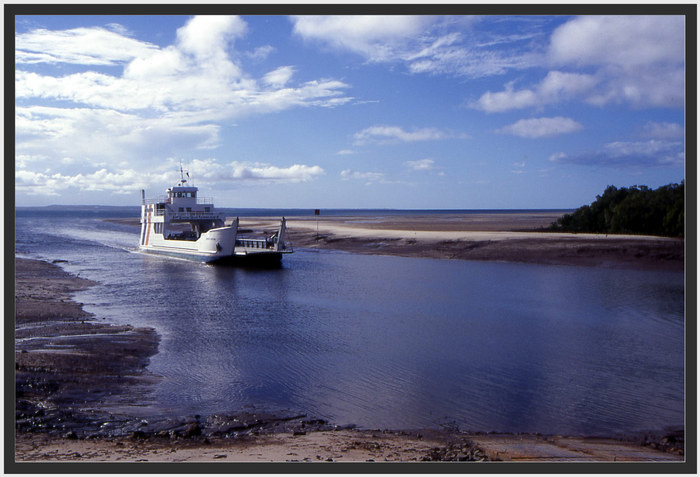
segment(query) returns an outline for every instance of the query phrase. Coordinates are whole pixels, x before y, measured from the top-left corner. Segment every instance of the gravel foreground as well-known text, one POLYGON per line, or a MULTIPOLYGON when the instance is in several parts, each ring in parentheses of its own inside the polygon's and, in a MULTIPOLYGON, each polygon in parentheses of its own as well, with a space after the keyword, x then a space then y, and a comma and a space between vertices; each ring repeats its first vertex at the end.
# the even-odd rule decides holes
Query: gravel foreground
MULTIPOLYGON (((16 263, 15 363, 16 375, 15 463, 68 462, 209 462, 214 463, 237 462, 462 462, 633 462, 685 464, 684 430, 673 430, 618 439, 586 437, 470 433, 452 429, 400 431, 341 428, 310 416, 274 415, 254 410, 210 416, 192 416, 154 421, 103 414, 94 403, 105 401, 133 403, 145 398, 148 386, 159 378, 147 372, 148 358, 157 353, 158 337, 154 329, 102 324, 71 299, 72 293, 93 284, 64 272, 57 264, 17 258, 16 263)), ((683 269, 683 248, 675 240, 634 238, 636 244, 662 244, 662 255, 640 261, 616 260, 612 265, 683 269)), ((317 235, 315 222, 307 221, 290 234, 296 246, 335 247, 345 239, 334 224, 326 224, 325 239, 317 235)), ((375 230, 375 237, 365 236, 348 234, 351 248, 376 248, 368 253, 386 253, 387 245, 372 247, 388 238, 375 230)), ((265 227, 265 220, 249 221, 251 227, 265 227)), ((421 227, 413 223, 417 233, 421 227)))

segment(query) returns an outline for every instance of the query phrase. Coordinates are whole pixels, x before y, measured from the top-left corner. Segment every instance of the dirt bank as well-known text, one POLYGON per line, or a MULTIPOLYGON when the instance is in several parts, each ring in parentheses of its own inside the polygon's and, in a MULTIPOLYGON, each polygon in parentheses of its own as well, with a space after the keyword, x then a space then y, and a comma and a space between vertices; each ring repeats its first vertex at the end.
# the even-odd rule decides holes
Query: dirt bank
POLYGON ((473 434, 442 431, 391 431, 343 429, 311 431, 283 432, 236 438, 196 437, 176 438, 141 435, 124 438, 70 439, 51 436, 47 434, 21 434, 17 440, 17 462, 151 462, 276 462, 299 463, 344 462, 582 462, 634 462, 683 463, 683 456, 675 452, 664 452, 635 441, 599 438, 498 434, 473 434))
MULTIPOLYGON (((297 248, 339 250, 354 253, 445 259, 499 261, 562 265, 597 266, 648 269, 684 270, 685 244, 684 239, 645 236, 555 233, 542 230, 563 214, 555 212, 521 212, 493 213, 459 214, 405 215, 291 217, 287 217, 287 241, 297 248)), ((278 218, 262 217, 242 217, 239 228, 274 233, 279 225, 278 218)), ((138 219, 109 219, 117 223, 138 226, 138 219)))
MULTIPOLYGON (((306 218, 289 218, 288 223, 288 237, 293 246, 301 248, 331 249, 357 253, 448 259, 496 261, 562 265, 597 266, 628 268, 684 270, 685 240, 659 237, 640 236, 554 233, 538 231, 539 227, 547 226, 556 215, 524 213, 519 214, 466 214, 462 215, 355 218, 327 217, 317 221, 306 218)), ((256 222, 248 219, 245 226, 263 228, 273 224, 260 219, 256 222)))
POLYGON ((148 384, 157 378, 145 371, 149 358, 157 352, 158 337, 153 329, 101 323, 70 298, 73 293, 91 286, 92 282, 70 275, 55 264, 18 258, 16 262, 15 295, 15 347, 16 427, 19 431, 57 428, 57 422, 63 423, 59 428, 67 432, 72 428, 67 413, 72 412, 78 414, 89 412, 93 404, 109 400, 126 403, 142 401, 148 384))

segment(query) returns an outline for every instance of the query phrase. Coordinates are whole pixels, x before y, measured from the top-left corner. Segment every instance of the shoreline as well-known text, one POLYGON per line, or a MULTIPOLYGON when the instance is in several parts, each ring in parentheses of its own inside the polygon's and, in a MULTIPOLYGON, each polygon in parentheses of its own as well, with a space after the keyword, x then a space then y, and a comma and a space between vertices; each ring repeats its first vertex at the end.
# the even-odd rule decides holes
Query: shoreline
POLYGON ((275 462, 416 462, 439 461, 592 462, 684 462, 683 431, 637 434, 625 438, 546 436, 534 434, 473 433, 450 429, 416 430, 369 430, 335 426, 328 422, 303 415, 276 415, 260 411, 161 419, 110 415, 90 405, 97 400, 126 398, 131 405, 147 399, 147 387, 158 378, 147 372, 148 358, 157 352, 158 338, 153 329, 99 323, 71 298, 71 294, 95 283, 70 275, 55 264, 37 260, 16 258, 16 397, 15 462, 275 462))
MULTIPOLYGON (((490 261, 555 265, 590 266, 683 271, 685 267, 685 239, 650 236, 587 234, 547 232, 543 229, 563 214, 554 212, 511 212, 505 213, 417 215, 287 217, 287 241, 296 249, 335 250, 353 253, 423 258, 490 261)), ((241 217, 240 228, 273 233, 278 227, 278 217, 241 217)), ((105 219, 111 222, 138 227, 139 219, 105 219)))

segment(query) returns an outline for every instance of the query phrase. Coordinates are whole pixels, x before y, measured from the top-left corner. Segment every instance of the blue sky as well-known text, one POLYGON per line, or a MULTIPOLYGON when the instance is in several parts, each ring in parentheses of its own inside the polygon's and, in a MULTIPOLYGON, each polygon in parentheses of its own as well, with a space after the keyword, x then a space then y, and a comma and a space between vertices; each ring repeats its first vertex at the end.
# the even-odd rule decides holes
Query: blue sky
POLYGON ((202 193, 223 207, 315 208, 436 208, 473 209, 524 208, 573 208, 590 202, 609 185, 628 186, 642 184, 654 187, 684 180, 685 25, 683 16, 294 16, 272 15, 240 16, 56 16, 16 16, 16 64, 15 185, 17 206, 68 204, 139 205, 141 188, 150 196, 160 195, 178 179, 181 161, 202 193))

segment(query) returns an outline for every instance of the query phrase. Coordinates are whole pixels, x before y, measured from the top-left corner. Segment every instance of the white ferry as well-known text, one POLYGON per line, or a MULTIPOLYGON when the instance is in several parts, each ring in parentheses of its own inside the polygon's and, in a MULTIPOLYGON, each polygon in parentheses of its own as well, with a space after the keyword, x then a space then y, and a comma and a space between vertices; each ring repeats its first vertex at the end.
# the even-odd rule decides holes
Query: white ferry
POLYGON ((279 262, 283 254, 292 253, 292 249, 285 244, 286 220, 282 217, 279 229, 269 237, 257 238, 238 237, 238 216, 227 226, 225 214, 216 212, 211 198, 198 197, 198 188, 188 185, 181 171, 181 177, 177 185, 166 190, 166 195, 157 199, 146 199, 144 189, 142 193, 140 250, 148 252, 211 263, 229 261, 279 262))

